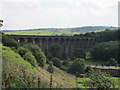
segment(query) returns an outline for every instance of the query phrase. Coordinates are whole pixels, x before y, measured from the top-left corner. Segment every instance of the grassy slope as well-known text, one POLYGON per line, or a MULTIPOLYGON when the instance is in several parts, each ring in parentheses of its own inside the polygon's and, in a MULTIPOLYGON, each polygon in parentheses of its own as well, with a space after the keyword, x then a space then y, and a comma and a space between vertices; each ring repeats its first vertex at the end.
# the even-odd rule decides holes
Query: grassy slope
POLYGON ((55 34, 60 35, 63 33, 68 34, 79 34, 79 32, 75 32, 71 33, 73 32, 66 30, 35 30, 33 31, 14 31, 8 32, 4 32, 5 34, 9 34, 22 35, 57 35, 55 34))
MULTIPOLYGON (((8 47, 3 47, 3 51, 2 52, 4 61, 3 66, 4 66, 3 68, 5 72, 6 70, 6 73, 10 73, 9 72, 13 74, 11 75, 17 76, 15 75, 19 76, 17 75, 23 75, 24 77, 24 72, 23 74, 22 71, 23 69, 19 67, 23 67, 26 72, 28 71, 32 73, 35 73, 33 74, 38 76, 37 77, 39 76, 42 82, 46 83, 47 85, 48 86, 49 86, 50 80, 50 75, 51 75, 47 70, 48 65, 46 65, 44 69, 38 66, 39 67, 33 68, 30 63, 26 61, 17 53, 16 53, 13 51, 8 47), (13 72, 16 71, 17 71, 17 73, 13 72), (9 65, 6 65, 7 64, 9 65)), ((56 87, 60 88, 64 87, 65 88, 75 88, 77 86, 76 81, 76 80, 75 76, 72 75, 62 70, 61 70, 58 68, 54 66, 54 73, 52 74, 53 78, 52 82, 53 86, 53 88, 57 88, 56 87)), ((28 75, 33 76, 29 73, 25 74, 26 75, 28 75)), ((33 85, 32 87, 34 87, 33 85)), ((24 78, 23 79, 24 81, 24 78)))
MULTIPOLYGON (((55 87, 66 88, 75 88, 76 86, 76 81, 75 76, 69 74, 62 70, 61 70, 58 68, 54 66, 54 73, 52 73, 53 81, 54 82, 52 82, 55 87)), ((38 67, 38 69, 42 76, 41 77, 45 80, 43 81, 49 82, 50 78, 50 76, 51 74, 46 70, 48 66, 47 64, 45 67, 45 69, 44 69, 40 67, 38 67)))

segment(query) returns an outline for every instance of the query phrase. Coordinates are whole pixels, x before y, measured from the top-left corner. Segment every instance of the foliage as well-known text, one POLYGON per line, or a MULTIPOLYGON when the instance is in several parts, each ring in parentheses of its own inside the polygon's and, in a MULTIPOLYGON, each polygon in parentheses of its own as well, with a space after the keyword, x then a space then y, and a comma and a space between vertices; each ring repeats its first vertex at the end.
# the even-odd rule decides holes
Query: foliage
POLYGON ((69 66, 69 61, 63 61, 62 64, 67 67, 69 66))
POLYGON ((50 62, 50 66, 49 64, 47 71, 50 71, 48 72, 53 73, 54 69, 53 68, 53 62, 50 62))
POLYGON ((13 51, 8 47, 3 46, 2 49, 2 68, 3 66, 2 71, 2 86, 6 88, 42 88, 47 86, 39 77, 39 73, 36 68, 35 68, 32 66, 31 65, 28 61, 24 60, 18 53, 16 53, 13 51))
POLYGON ((93 70, 90 66, 87 66, 85 70, 85 73, 87 73, 93 70))
POLYGON ((97 42, 105 42, 118 40, 118 34, 119 36, 118 31, 120 30, 114 30, 106 29, 105 31, 101 32, 97 32, 96 38, 97 40, 97 42))
POLYGON ((21 48, 20 46, 17 50, 17 54, 18 52, 20 56, 21 55, 22 58, 26 53, 31 52, 29 50, 21 46, 21 48))
POLYGON ((38 65, 44 67, 44 66, 46 63, 46 57, 39 47, 39 46, 31 44, 27 44, 23 46, 28 49, 32 52, 36 59, 38 63, 38 65))
POLYGON ((61 66, 61 62, 59 58, 54 57, 54 59, 53 57, 51 61, 53 61, 53 65, 60 68, 61 66))
POLYGON ((118 53, 120 50, 119 48, 118 50, 118 41, 109 41, 111 42, 107 42, 99 43, 94 46, 93 47, 90 51, 91 57, 95 59, 97 59, 106 60, 106 61, 110 59, 108 58, 114 58, 119 61, 118 58, 118 53))
POLYGON ((74 59, 77 58, 84 58, 85 60, 86 54, 83 48, 79 48, 77 49, 73 52, 73 55, 74 59))
POLYGON ((37 62, 35 57, 33 56, 31 52, 29 52, 24 55, 24 59, 31 63, 35 68, 37 66, 37 62))
POLYGON ((56 44, 55 44, 51 46, 49 50, 49 53, 53 59, 55 57, 60 58, 60 46, 56 44))
POLYGON ((9 36, 4 34, 3 32, 2 34, 2 42, 4 46, 6 46, 18 48, 19 46, 18 42, 16 42, 13 38, 9 36))
POLYGON ((76 58, 73 63, 70 67, 69 69, 69 73, 76 74, 76 72, 80 73, 84 73, 85 71, 85 66, 84 59, 80 58, 76 58))
POLYGON ((118 66, 118 65, 117 61, 113 58, 110 58, 108 62, 106 62, 106 65, 109 66, 118 66))
POLYGON ((66 53, 62 53, 61 56, 62 61, 63 60, 67 60, 67 57, 66 53))
POLYGON ((104 72, 102 72, 99 70, 92 70, 94 71, 90 71, 88 74, 88 78, 89 76, 90 80, 84 82, 84 86, 92 88, 107 88, 107 89, 111 87, 114 88, 115 88, 116 84, 116 83, 110 76, 110 75, 104 72))

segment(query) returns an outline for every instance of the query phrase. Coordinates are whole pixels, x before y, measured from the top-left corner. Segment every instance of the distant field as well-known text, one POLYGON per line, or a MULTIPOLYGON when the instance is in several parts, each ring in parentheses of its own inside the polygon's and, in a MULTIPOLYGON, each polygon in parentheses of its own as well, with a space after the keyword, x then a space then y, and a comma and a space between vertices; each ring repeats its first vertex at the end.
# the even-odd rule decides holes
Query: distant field
POLYGON ((81 34, 78 32, 73 32, 66 30, 34 30, 36 31, 33 30, 31 31, 15 31, 5 32, 3 33, 8 34, 12 35, 10 34, 19 35, 62 35, 60 34, 65 35, 71 35, 69 36, 76 34, 81 34))
MULTIPOLYGON (((111 77, 116 81, 117 85, 116 83, 116 88, 119 88, 120 90, 120 77, 111 77)), ((88 78, 79 78, 78 76, 77 81, 78 82, 83 82, 87 80, 91 80, 88 78)), ((81 84, 78 84, 78 87, 81 88, 90 88, 88 87, 84 87, 83 84, 79 83, 81 84)))

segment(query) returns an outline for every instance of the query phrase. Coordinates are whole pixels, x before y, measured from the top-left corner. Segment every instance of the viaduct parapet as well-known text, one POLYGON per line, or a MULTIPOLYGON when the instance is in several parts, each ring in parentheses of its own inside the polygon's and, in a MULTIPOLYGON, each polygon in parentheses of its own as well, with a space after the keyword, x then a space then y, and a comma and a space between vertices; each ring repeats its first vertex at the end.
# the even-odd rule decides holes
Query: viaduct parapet
POLYGON ((46 56, 48 52, 48 51, 51 46, 51 45, 56 44, 58 44, 59 45, 61 49, 61 53, 63 53, 63 52, 67 54, 65 55, 71 55, 74 50, 78 48, 84 48, 86 50, 91 47, 95 44, 95 40, 96 39, 87 37, 73 36, 44 36, 28 35, 11 35, 11 37, 13 37, 17 42, 24 43, 28 43, 37 44, 45 54, 46 56))

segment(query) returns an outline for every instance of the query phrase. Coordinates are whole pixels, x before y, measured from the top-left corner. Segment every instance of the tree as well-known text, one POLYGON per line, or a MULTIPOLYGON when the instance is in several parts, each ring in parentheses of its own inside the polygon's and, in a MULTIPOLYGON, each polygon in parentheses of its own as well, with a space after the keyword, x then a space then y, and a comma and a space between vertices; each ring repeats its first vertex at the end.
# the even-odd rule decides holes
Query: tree
POLYGON ((85 60, 86 54, 83 48, 79 48, 77 49, 73 52, 73 55, 74 59, 77 58, 84 58, 85 60))
POLYGON ((110 76, 110 75, 104 72, 102 72, 99 70, 93 70, 88 73, 88 77, 91 79, 83 82, 84 86, 92 88, 107 88, 107 89, 111 87, 114 88, 115 88, 116 84, 116 83, 110 76))
POLYGON ((62 53, 61 56, 62 61, 63 60, 67 60, 67 58, 66 53, 62 53))
POLYGON ((51 46, 49 50, 49 52, 52 58, 56 57, 59 58, 60 58, 60 46, 56 44, 55 44, 51 46))
POLYGON ((18 48, 19 47, 19 43, 14 40, 16 39, 13 39, 13 38, 9 36, 4 34, 3 32, 2 34, 2 42, 4 46, 6 46, 18 48))
POLYGON ((44 66, 46 63, 46 57, 39 47, 40 46, 38 46, 34 44, 34 45, 29 43, 29 44, 24 45, 24 47, 28 49, 32 52, 35 57, 37 61, 39 66, 44 67, 44 66))
POLYGON ((62 64, 67 67, 69 66, 69 62, 67 61, 63 61, 63 63, 62 64))
POLYGON ((17 50, 17 54, 18 52, 20 56, 23 57, 26 53, 31 52, 29 50, 23 47, 19 47, 17 50))
POLYGON ((51 61, 53 62, 53 65, 60 68, 61 67, 61 63, 59 58, 54 57, 51 61))
POLYGON ((37 66, 37 62, 35 57, 33 56, 31 52, 27 53, 24 55, 24 60, 28 60, 27 61, 31 63, 29 64, 32 64, 35 68, 37 66))
POLYGON ((51 60, 47 70, 48 71, 51 73, 53 73, 54 69, 53 66, 53 62, 51 60))
POLYGON ((113 58, 119 61, 118 58, 119 60, 118 56, 120 49, 118 47, 118 41, 108 41, 110 42, 97 43, 96 45, 91 48, 90 53, 92 58, 97 59, 104 60, 108 61, 110 59, 108 58, 113 58))
POLYGON ((82 58, 76 58, 73 63, 70 67, 68 72, 74 74, 76 74, 76 72, 80 73, 84 73, 85 71, 85 66, 84 59, 82 58))

